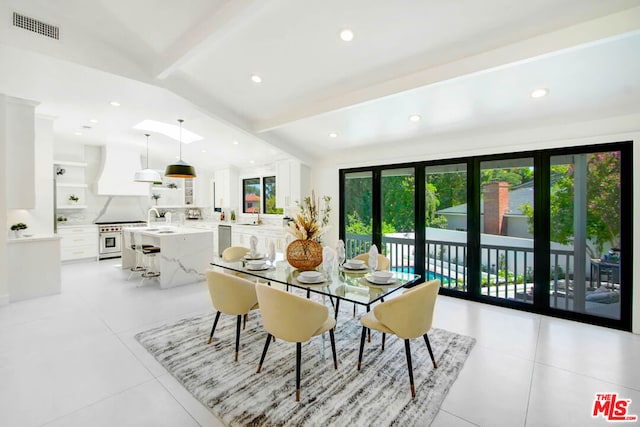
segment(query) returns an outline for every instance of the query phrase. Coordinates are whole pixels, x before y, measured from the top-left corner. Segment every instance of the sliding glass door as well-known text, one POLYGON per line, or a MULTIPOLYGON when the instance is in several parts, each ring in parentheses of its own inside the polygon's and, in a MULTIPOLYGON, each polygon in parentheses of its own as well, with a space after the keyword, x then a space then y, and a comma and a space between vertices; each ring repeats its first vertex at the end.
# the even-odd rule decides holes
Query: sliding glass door
POLYGON ((381 198, 382 202, 381 215, 382 252, 390 261, 390 268, 395 270, 409 272, 415 271, 414 265, 415 259, 415 173, 414 168, 401 168, 397 169, 386 169, 381 172, 381 198))
POLYGON ((343 185, 341 210, 345 233, 343 239, 345 243, 346 255, 348 259, 368 251, 373 241, 372 189, 373 181, 373 172, 369 171, 363 172, 354 172, 345 174, 343 185))
POLYGON ((467 167, 466 162, 446 165, 430 166, 425 167, 425 188, 424 192, 425 206, 425 271, 427 280, 436 278, 440 280, 443 288, 464 292, 468 291, 467 250, 467 184, 467 167))
POLYGON ((622 282, 620 273, 623 260, 620 251, 621 223, 621 151, 605 151, 592 153, 556 156, 551 156, 550 179, 550 221, 551 251, 550 306, 557 309, 589 314, 620 320, 621 312, 621 289, 630 284, 622 282))
POLYGON ((488 297, 532 303, 534 295, 534 231, 533 227, 534 203, 534 162, 532 157, 480 162, 480 181, 476 189, 481 196, 480 272, 481 295, 488 297))
POLYGON ((341 201, 342 221, 340 235, 347 243, 348 256, 366 252, 374 242, 390 260, 393 269, 416 272, 426 280, 435 278, 441 281, 443 294, 628 330, 631 326, 632 266, 633 179, 632 174, 633 145, 630 141, 608 144, 395 165, 385 165, 341 171, 341 201))

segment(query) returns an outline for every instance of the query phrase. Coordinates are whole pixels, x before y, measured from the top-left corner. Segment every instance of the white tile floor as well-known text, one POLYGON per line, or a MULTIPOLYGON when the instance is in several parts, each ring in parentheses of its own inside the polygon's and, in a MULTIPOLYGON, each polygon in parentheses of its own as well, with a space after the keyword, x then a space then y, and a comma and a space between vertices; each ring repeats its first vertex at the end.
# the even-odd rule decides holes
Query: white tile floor
MULTIPOLYGON (((137 287, 118 266, 119 260, 63 265, 61 294, 0 307, 0 426, 6 426, 218 426, 219 421, 154 360, 133 338, 136 333, 156 325, 212 310, 205 283, 161 291, 153 284, 137 287)), ((604 419, 590 417, 596 392, 618 392, 621 398, 631 398, 630 414, 640 415, 640 337, 627 333, 444 297, 439 297, 434 326, 476 337, 477 343, 445 401, 433 426, 564 426, 607 425, 604 419)))

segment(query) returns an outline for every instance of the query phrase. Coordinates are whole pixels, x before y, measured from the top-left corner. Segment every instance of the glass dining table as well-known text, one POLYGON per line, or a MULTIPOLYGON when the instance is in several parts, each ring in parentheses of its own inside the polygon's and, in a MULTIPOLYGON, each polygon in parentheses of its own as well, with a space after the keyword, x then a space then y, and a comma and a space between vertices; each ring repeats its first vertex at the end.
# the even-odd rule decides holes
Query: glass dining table
POLYGON ((308 299, 312 294, 318 294, 329 298, 334 309, 336 321, 337 320, 341 301, 363 306, 369 311, 372 304, 381 301, 402 289, 412 287, 420 281, 420 276, 411 273, 392 271, 392 276, 385 285, 371 282, 368 269, 358 270, 351 270, 340 266, 328 274, 319 267, 318 271, 322 273, 322 278, 317 280, 317 283, 305 283, 299 277, 300 271, 290 265, 284 260, 277 261, 267 267, 260 269, 250 269, 248 262, 243 260, 230 262, 217 258, 210 265, 260 279, 269 283, 274 283, 282 285, 288 290, 292 288, 305 292, 308 299))

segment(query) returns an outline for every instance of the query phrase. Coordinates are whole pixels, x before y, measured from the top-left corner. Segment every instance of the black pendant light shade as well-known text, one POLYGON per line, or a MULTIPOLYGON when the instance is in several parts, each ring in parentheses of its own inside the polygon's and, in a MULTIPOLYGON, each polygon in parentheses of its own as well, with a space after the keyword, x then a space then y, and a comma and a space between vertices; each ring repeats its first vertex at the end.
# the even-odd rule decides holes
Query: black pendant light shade
POLYGON ((182 137, 182 127, 183 119, 177 119, 180 124, 180 154, 179 159, 176 163, 171 164, 166 167, 165 176, 175 178, 192 178, 196 177, 196 173, 194 167, 184 162, 181 157, 182 137))

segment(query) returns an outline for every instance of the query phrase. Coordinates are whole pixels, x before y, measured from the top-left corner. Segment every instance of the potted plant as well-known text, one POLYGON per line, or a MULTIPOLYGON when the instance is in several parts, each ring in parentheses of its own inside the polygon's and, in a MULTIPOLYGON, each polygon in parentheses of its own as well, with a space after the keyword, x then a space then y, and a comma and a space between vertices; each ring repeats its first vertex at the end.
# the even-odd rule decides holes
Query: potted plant
POLYGON ((14 233, 16 238, 18 238, 22 236, 23 230, 27 229, 28 228, 26 224, 22 223, 16 223, 11 226, 11 229, 14 233))
POLYGON ((155 202, 156 206, 158 202, 158 200, 161 196, 161 195, 157 193, 153 193, 151 197, 155 202))
POLYGON ((77 203, 79 200, 78 196, 74 195, 76 194, 71 194, 68 199, 70 201, 73 203, 77 203))
POLYGON ((230 220, 233 222, 237 221, 236 220, 236 217, 235 210, 231 210, 230 216, 230 220))
POLYGON ((322 236, 326 231, 329 223, 330 205, 330 196, 323 196, 324 208, 320 208, 314 192, 313 191, 311 197, 306 197, 302 203, 298 203, 299 213, 294 220, 289 223, 287 231, 298 239, 290 243, 286 251, 287 261, 293 266, 301 270, 309 270, 313 269, 322 263, 322 245, 319 243, 322 236))
POLYGON ((176 189, 178 188, 176 184, 174 183, 168 183, 166 187, 170 189, 176 189))

